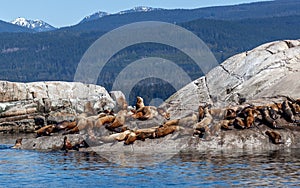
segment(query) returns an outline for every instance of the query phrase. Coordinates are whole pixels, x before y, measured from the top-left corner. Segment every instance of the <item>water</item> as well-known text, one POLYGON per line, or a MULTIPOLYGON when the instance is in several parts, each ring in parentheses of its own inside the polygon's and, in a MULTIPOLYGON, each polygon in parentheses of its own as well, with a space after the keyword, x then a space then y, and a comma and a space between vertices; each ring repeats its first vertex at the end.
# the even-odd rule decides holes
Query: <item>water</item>
MULTIPOLYGON (((111 163, 97 154, 93 153, 73 152, 66 153, 62 152, 49 152, 27 151, 10 149, 6 138, 6 142, 0 146, 0 187, 89 187, 93 186, 118 187, 165 187, 169 186, 176 187, 202 187, 206 186, 223 187, 233 186, 240 187, 249 187, 270 186, 283 187, 300 186, 300 151, 296 149, 272 151, 250 151, 216 152, 210 151, 202 153, 196 152, 181 153, 176 155, 168 161, 150 166, 140 167, 126 167, 111 163)), ((151 160, 151 158, 145 158, 145 162, 151 160)))

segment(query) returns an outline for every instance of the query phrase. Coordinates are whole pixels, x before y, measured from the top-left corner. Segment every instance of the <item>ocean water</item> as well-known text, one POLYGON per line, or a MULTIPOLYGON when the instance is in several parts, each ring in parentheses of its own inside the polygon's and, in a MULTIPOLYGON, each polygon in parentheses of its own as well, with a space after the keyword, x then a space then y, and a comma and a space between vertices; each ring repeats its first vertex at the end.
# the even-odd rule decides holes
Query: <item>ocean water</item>
MULTIPOLYGON (((206 187, 253 187, 268 186, 285 187, 300 186, 300 149, 290 149, 271 151, 235 151, 217 152, 213 151, 199 152, 189 152, 179 153, 175 155, 170 159, 166 161, 138 167, 123 166, 112 163, 103 158, 98 153, 72 152, 66 153, 62 151, 54 152, 28 151, 12 149, 8 140, 0 139, 0 174, 0 187, 89 187, 93 186, 102 187, 206 187)), ((144 156, 145 162, 146 163, 153 158, 144 156)))

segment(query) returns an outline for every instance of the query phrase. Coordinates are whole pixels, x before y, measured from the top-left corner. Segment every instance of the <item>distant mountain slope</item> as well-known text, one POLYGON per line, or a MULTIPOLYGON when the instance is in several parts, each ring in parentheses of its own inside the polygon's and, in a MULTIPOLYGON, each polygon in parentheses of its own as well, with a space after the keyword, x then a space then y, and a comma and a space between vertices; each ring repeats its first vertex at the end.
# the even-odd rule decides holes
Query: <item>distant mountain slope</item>
POLYGON ((108 31, 123 25, 135 22, 144 21, 162 21, 172 23, 178 23, 190 21, 202 18, 210 19, 225 20, 238 20, 250 18, 257 18, 278 17, 294 15, 300 15, 300 0, 278 0, 274 1, 261 2, 237 5, 229 6, 225 6, 202 8, 190 10, 179 9, 173 10, 158 9, 151 11, 139 12, 135 12, 127 14, 115 14, 106 16, 87 22, 77 24, 77 25, 65 28, 62 28, 62 30, 82 31, 108 31))
POLYGON ((33 32, 33 30, 26 28, 22 27, 9 23, 5 22, 0 20, 0 33, 5 32, 33 32))
POLYGON ((56 28, 45 22, 40 20, 30 20, 23 18, 20 17, 10 22, 13 24, 23 27, 31 29, 37 32, 42 32, 55 30, 56 28))

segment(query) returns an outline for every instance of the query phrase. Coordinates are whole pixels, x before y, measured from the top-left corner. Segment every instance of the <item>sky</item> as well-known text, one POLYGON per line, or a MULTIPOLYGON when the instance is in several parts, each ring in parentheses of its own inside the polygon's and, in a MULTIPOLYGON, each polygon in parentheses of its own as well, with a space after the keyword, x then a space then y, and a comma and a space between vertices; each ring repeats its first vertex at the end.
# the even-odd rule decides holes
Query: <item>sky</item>
POLYGON ((227 5, 239 4, 244 3, 261 1, 263 0, 2 0, 0 8, 0 20, 9 22, 19 17, 23 17, 27 19, 39 19, 44 21, 55 27, 63 27, 78 24, 84 17, 99 11, 114 13, 124 10, 130 9, 137 6, 148 6, 156 8, 164 8, 169 9, 180 8, 189 9, 212 6, 227 5))

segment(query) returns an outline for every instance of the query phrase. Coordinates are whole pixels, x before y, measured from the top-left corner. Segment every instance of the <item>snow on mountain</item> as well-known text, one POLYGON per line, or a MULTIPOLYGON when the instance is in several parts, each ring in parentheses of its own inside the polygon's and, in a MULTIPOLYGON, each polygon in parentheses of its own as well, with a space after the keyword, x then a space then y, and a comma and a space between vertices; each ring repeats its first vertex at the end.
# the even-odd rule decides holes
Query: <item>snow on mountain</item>
POLYGON ((148 12, 158 10, 163 10, 160 8, 155 8, 144 6, 140 6, 136 7, 132 8, 134 9, 124 10, 126 11, 121 11, 118 13, 116 14, 124 14, 138 12, 148 12))
POLYGON ((85 17, 80 23, 81 23, 94 20, 98 19, 105 16, 110 15, 109 13, 100 11, 98 12, 97 12, 91 15, 85 17))
POLYGON ((47 23, 40 20, 30 20, 23 18, 20 17, 12 21, 11 22, 11 23, 17 25, 31 29, 32 29, 37 32, 41 32, 55 30, 56 28, 47 23))
POLYGON ((163 10, 160 8, 155 8, 144 6, 137 6, 139 7, 135 7, 132 9, 121 11, 117 13, 112 14, 105 12, 100 11, 91 15, 87 16, 81 21, 79 22, 81 23, 90 21, 95 20, 101 18, 105 16, 112 15, 121 14, 125 14, 137 12, 146 12, 158 10, 163 10))

